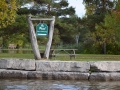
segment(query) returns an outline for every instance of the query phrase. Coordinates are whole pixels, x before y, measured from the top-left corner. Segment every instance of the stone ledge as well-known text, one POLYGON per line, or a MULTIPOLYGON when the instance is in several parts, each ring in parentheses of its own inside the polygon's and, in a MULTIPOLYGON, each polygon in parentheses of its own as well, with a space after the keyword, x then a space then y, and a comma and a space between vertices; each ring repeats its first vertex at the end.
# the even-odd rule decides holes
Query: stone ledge
POLYGON ((36 71, 49 72, 79 72, 88 73, 90 69, 90 65, 89 62, 80 61, 82 62, 74 61, 36 61, 36 71))
POLYGON ((90 81, 120 81, 120 73, 115 72, 109 73, 104 73, 98 72, 100 73, 91 73, 90 77, 89 78, 90 81))
POLYGON ((35 60, 31 60, 29 59, 30 60, 26 59, 22 60, 24 59, 1 59, 0 62, 0 69, 6 69, 19 70, 35 70, 35 60))
POLYGON ((23 59, 25 60, 21 59, 1 59, 0 62, 0 69, 4 69, 19 70, 34 71, 32 70, 36 71, 49 72, 78 72, 89 73, 89 71, 96 72, 120 72, 120 61, 99 61, 95 62, 79 61, 53 61, 37 60, 39 61, 32 59, 34 60, 30 59, 23 59))
POLYGON ((1 79, 6 78, 16 78, 23 79, 27 79, 28 71, 14 70, 12 70, 0 69, 0 78, 3 78, 1 79))
POLYGON ((120 73, 116 72, 112 73, 114 72, 110 73, 100 73, 102 72, 96 73, 90 73, 92 74, 88 73, 72 72, 48 72, 32 71, 28 71, 16 70, 12 70, 0 69, 0 79, 7 78, 14 79, 12 78, 17 79, 32 79, 47 80, 78 80, 93 81, 120 81, 120 73))
POLYGON ((104 61, 90 62, 80 61, 82 62, 76 61, 48 61, 42 60, 36 61, 38 60, 33 60, 23 59, 25 60, 19 59, 1 59, 0 62, 0 78, 19 78, 32 79, 36 79, 57 80, 82 80, 99 81, 120 81, 120 61, 104 61))
POLYGON ((21 79, 33 79, 48 80, 88 80, 89 74, 90 73, 86 73, 72 72, 47 72, 33 71, 28 71, 16 70, 12 70, 0 69, 0 78, 3 78, 1 79, 6 78, 12 78, 16 79, 14 78, 21 79))
POLYGON ((28 72, 28 79, 35 79, 48 80, 88 80, 89 74, 90 73, 86 73, 72 72, 46 72, 34 71, 30 71, 32 72, 28 72))
POLYGON ((90 68, 92 71, 93 72, 120 72, 120 61, 98 61, 96 62, 90 62, 90 68))
POLYGON ((71 61, 53 61, 37 60, 38 61, 33 60, 29 60, 23 59, 25 60, 17 59, 1 59, 0 62, 0 69, 8 69, 15 70, 19 70, 34 71, 32 70, 36 71, 49 72, 79 72, 88 73, 90 69, 90 65, 89 62, 85 62, 71 61))

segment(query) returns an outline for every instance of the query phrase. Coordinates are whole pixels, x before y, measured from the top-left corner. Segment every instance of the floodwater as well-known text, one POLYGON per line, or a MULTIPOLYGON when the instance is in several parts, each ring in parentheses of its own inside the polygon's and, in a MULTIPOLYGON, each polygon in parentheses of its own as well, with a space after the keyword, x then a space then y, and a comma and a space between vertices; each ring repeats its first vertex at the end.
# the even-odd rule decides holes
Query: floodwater
POLYGON ((61 81, 53 80, 27 80, 13 79, 15 80, 9 79, 0 79, 0 90, 120 90, 120 82, 97 82, 93 81, 95 82, 85 81, 74 81, 66 80, 68 81, 60 80, 61 81))

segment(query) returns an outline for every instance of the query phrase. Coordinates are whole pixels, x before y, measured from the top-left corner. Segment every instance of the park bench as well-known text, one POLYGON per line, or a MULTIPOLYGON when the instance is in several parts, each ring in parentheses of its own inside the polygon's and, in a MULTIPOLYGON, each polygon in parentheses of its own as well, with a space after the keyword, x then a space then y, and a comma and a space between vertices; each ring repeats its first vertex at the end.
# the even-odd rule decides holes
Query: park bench
POLYGON ((17 46, 13 44, 9 44, 8 47, 8 49, 15 49, 16 47, 17 46))
POLYGON ((76 59, 76 53, 74 52, 78 49, 51 49, 50 52, 50 58, 54 57, 55 59, 57 55, 58 56, 62 56, 69 55, 70 59, 72 59, 72 58, 76 59))

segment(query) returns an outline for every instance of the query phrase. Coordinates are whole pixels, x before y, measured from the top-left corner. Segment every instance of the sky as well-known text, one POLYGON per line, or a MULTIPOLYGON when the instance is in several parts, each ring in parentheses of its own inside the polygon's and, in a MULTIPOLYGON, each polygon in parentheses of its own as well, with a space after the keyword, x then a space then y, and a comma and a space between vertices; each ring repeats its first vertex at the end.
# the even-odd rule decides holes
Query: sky
POLYGON ((82 5, 83 0, 68 0, 69 6, 73 6, 74 7, 76 11, 76 15, 80 16, 78 17, 83 17, 85 13, 85 8, 83 4, 82 5))

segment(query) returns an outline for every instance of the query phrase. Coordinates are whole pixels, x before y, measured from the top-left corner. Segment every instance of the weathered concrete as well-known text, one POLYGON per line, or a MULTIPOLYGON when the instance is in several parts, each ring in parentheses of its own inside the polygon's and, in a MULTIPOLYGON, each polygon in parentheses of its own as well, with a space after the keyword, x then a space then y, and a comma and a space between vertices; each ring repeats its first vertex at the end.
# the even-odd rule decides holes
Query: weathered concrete
POLYGON ((95 72, 119 72, 120 70, 120 61, 98 61, 96 62, 91 62, 91 66, 90 66, 92 71, 95 72))
POLYGON ((88 73, 90 69, 90 65, 89 62, 79 62, 75 61, 77 62, 73 61, 36 61, 36 71, 49 72, 83 72, 83 73, 87 72, 88 73))

